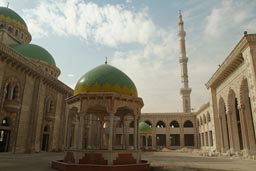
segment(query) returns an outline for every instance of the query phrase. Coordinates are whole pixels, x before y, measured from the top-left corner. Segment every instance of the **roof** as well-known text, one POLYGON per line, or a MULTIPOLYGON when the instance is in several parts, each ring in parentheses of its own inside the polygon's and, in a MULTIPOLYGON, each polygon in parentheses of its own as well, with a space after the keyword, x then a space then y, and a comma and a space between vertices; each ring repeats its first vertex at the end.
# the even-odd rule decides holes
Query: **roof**
POLYGON ((22 55, 29 58, 35 59, 46 62, 47 63, 51 65, 56 65, 54 58, 52 56, 48 51, 41 47, 37 45, 33 44, 18 44, 14 45, 11 45, 12 48, 22 55))
POLYGON ((137 90, 134 83, 133 82, 127 75, 118 69, 108 64, 105 64, 98 66, 95 68, 84 74, 79 80, 76 85, 75 90, 75 94, 90 92, 113 92, 121 94, 129 95, 138 97, 137 96, 137 90))
POLYGON ((14 11, 9 8, 5 7, 0 7, 0 18, 3 18, 7 20, 7 21, 14 22, 19 25, 21 25, 21 26, 26 28, 27 30, 27 26, 24 20, 14 11))

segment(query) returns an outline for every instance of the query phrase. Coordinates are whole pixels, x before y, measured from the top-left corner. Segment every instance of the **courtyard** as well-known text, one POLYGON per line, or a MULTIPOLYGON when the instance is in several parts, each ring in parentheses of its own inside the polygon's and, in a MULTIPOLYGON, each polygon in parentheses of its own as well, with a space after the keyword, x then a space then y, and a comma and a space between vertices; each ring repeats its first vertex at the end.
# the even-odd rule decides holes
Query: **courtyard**
MULTIPOLYGON (((143 152, 142 158, 149 161, 152 167, 152 171, 255 171, 256 165, 256 160, 249 159, 251 160, 232 157, 208 157, 200 156, 197 152, 189 151, 165 151, 161 152, 143 152)), ((21 154, 1 153, 0 158, 0 171, 25 171, 29 170, 34 171, 55 171, 50 166, 51 160, 57 160, 62 159, 64 153, 43 153, 27 154, 21 154)))

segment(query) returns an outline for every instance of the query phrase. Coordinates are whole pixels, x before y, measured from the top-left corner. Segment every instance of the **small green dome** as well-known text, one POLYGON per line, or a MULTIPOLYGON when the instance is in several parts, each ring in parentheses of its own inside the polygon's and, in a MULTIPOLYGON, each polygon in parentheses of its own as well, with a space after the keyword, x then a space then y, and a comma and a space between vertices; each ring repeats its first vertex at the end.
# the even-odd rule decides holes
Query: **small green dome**
POLYGON ((19 44, 15 45, 11 45, 11 47, 19 53, 26 57, 43 61, 49 64, 57 66, 56 65, 56 64, 53 57, 52 56, 48 51, 41 47, 37 45, 33 44, 19 44))
POLYGON ((112 66, 107 64, 103 64, 91 70, 82 76, 77 83, 74 92, 75 95, 80 93, 89 92, 115 92, 120 94, 131 95, 137 96, 137 90, 134 83, 133 82, 127 75, 118 69, 112 66))
POLYGON ((24 20, 14 11, 9 8, 4 7, 0 7, 0 19, 4 19, 8 22, 13 22, 25 28, 26 30, 27 28, 27 26, 24 20))
POLYGON ((139 132, 142 133, 151 133, 152 132, 152 128, 146 123, 144 122, 140 122, 139 125, 139 132))

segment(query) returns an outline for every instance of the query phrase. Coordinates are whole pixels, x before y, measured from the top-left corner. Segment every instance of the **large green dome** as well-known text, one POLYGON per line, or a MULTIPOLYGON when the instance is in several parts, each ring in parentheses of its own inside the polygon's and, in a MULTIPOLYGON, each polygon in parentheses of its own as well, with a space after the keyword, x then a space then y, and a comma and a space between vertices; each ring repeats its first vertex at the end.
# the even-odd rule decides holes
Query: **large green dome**
POLYGON ((26 57, 43 61, 49 64, 57 66, 56 65, 56 64, 53 57, 52 56, 48 51, 41 47, 37 45, 33 44, 19 44, 15 45, 11 45, 11 47, 19 53, 26 57))
POLYGON ((127 75, 118 69, 112 66, 107 64, 103 64, 91 70, 82 76, 77 83, 74 92, 75 95, 80 93, 89 92, 115 92, 120 94, 131 95, 137 96, 137 90, 134 83, 133 82, 127 75))
POLYGON ((7 21, 8 22, 13 22, 17 24, 26 29, 27 29, 27 26, 24 20, 14 11, 9 8, 4 7, 0 7, 0 19, 3 19, 7 21))

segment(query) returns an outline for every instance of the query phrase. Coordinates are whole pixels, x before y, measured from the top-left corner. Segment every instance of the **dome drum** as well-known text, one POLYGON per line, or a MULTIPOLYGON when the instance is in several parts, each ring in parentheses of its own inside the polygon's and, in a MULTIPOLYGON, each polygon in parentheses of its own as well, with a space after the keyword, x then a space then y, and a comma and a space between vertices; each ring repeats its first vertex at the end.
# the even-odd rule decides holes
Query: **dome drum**
POLYGON ((10 9, 5 7, 0 7, 0 31, 2 30, 9 35, 15 39, 19 43, 28 43, 30 42, 32 38, 28 30, 27 26, 25 22, 17 13, 10 9))

